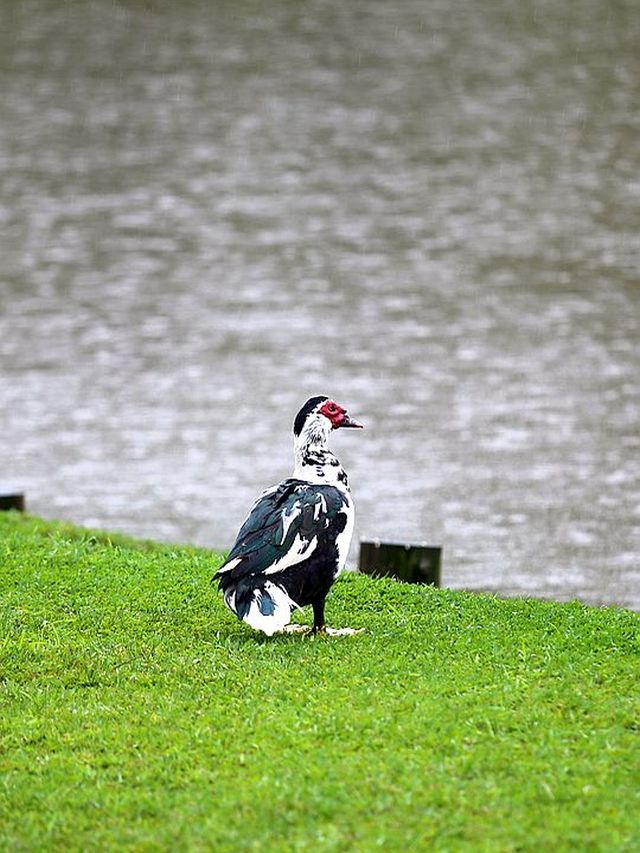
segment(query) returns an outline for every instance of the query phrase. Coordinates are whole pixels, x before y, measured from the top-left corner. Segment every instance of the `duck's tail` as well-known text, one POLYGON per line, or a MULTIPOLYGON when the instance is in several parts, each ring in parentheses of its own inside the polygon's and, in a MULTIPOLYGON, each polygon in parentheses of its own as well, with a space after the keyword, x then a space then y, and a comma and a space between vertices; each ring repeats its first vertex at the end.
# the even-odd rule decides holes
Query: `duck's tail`
POLYGON ((224 591, 224 600, 227 605, 238 617, 255 629, 259 630, 270 636, 277 632, 282 630, 289 624, 292 610, 297 609, 298 605, 290 597, 283 587, 267 579, 260 579, 252 577, 231 586, 224 591))

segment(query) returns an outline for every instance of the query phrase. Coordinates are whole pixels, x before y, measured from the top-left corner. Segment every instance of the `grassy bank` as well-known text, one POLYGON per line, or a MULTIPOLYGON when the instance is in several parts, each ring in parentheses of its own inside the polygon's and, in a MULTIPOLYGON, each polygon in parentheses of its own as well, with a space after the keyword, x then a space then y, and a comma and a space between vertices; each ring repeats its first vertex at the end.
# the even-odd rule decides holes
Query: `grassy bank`
POLYGON ((140 543, 10 514, 0 514, 0 850, 270 851, 475 850, 631 851, 640 849, 639 616, 626 611, 434 590, 352 575, 340 580, 328 600, 328 624, 366 628, 363 634, 349 638, 262 637, 236 621, 208 581, 222 558, 202 550, 140 543))

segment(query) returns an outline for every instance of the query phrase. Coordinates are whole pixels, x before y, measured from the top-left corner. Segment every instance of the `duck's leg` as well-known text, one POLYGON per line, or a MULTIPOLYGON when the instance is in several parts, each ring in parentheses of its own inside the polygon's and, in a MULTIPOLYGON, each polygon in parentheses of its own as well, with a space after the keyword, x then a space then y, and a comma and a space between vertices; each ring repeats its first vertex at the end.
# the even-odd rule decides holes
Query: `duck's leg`
POLYGON ((313 636, 322 633, 328 632, 324 624, 324 609, 326 594, 317 598, 311 602, 313 611, 313 625, 311 629, 306 626, 295 624, 288 624, 284 629, 285 633, 302 632, 310 633, 313 636))
POLYGON ((312 606, 314 619, 312 631, 313 634, 321 633, 325 631, 324 614, 325 600, 326 596, 319 597, 312 602, 312 606))
POLYGON ((312 635, 321 634, 325 634, 329 636, 346 636, 360 633, 365 629, 353 629, 348 627, 339 629, 331 628, 325 625, 324 620, 324 614, 325 596, 312 602, 314 618, 314 624, 312 630, 312 635))

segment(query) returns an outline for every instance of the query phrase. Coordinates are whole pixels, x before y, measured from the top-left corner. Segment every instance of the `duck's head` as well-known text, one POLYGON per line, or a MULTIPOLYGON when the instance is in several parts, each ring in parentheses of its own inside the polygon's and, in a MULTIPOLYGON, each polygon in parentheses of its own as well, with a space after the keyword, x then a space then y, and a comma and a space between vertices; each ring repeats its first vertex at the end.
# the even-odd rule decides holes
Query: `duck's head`
POLYGON ((293 427, 294 436, 298 438, 302 433, 308 430, 315 431, 314 427, 326 434, 331 430, 345 427, 350 428, 363 428, 362 424, 349 416, 345 408, 327 396, 316 396, 310 398, 297 413, 293 427))

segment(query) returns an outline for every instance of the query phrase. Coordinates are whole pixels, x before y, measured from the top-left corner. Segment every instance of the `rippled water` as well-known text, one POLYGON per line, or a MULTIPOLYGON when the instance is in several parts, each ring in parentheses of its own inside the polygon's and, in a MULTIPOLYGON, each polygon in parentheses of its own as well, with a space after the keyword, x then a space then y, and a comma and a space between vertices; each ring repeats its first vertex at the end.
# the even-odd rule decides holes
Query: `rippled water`
POLYGON ((640 285, 640 114, 638 107, 640 20, 635 2, 444 2, 204 2, 66 3, 26 0, 0 10, 0 238, 1 480, 24 487, 32 512, 144 536, 226 547, 258 491, 290 472, 290 424, 297 407, 313 392, 333 395, 369 426, 366 433, 337 434, 333 443, 349 472, 358 509, 358 536, 443 543, 445 585, 640 607, 640 285))

